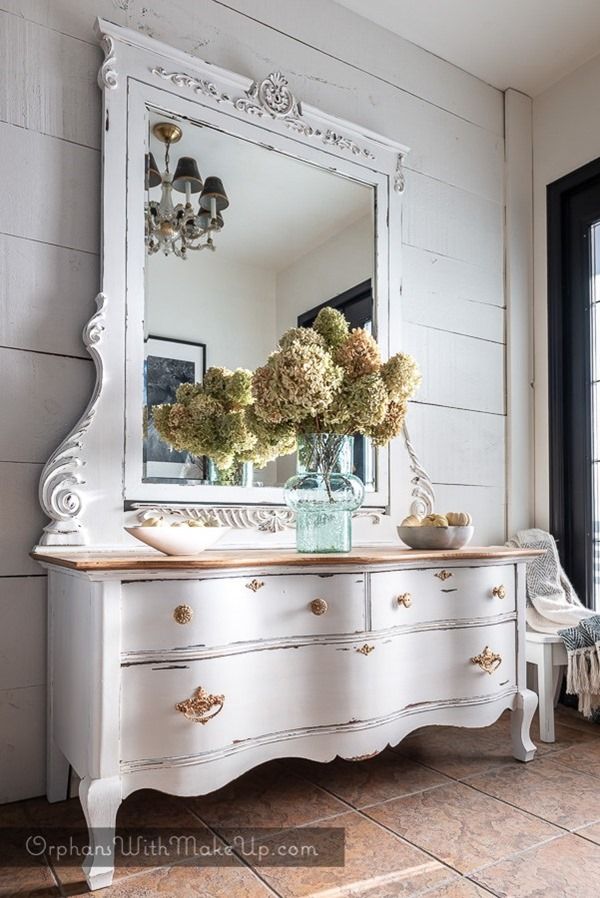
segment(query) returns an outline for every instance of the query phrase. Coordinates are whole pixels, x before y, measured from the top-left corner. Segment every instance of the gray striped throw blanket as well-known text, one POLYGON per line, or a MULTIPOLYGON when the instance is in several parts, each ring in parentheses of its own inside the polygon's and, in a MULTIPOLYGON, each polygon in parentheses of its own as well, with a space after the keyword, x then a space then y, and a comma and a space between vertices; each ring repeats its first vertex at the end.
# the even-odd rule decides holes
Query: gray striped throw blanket
POLYGON ((539 529, 529 529, 517 533, 507 544, 514 547, 544 549, 546 553, 527 563, 526 579, 527 601, 526 618, 528 628, 543 633, 558 634, 563 640, 568 655, 567 692, 578 695, 579 710, 586 716, 590 716, 595 709, 600 707, 600 616, 583 606, 561 566, 555 541, 551 534, 539 529))

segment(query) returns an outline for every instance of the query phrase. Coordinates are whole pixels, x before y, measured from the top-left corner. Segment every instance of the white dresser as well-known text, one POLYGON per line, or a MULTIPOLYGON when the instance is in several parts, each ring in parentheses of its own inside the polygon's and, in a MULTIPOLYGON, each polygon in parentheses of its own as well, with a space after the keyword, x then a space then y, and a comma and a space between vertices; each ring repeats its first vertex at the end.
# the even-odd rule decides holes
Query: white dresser
POLYGON ((537 699, 525 686, 524 604, 525 561, 535 553, 497 547, 432 553, 380 548, 354 550, 350 555, 308 556, 286 551, 221 551, 186 559, 146 554, 45 553, 40 548, 34 556, 50 571, 48 797, 51 802, 65 798, 69 763, 81 778, 80 795, 90 829, 100 856, 85 871, 91 889, 110 884, 113 870, 104 845, 122 799, 137 789, 150 787, 179 795, 200 795, 214 790, 267 759, 295 756, 327 761, 337 756, 360 761, 400 742, 411 730, 431 724, 480 727, 492 724, 505 709, 513 710, 513 755, 528 762, 536 752, 528 732, 537 699))

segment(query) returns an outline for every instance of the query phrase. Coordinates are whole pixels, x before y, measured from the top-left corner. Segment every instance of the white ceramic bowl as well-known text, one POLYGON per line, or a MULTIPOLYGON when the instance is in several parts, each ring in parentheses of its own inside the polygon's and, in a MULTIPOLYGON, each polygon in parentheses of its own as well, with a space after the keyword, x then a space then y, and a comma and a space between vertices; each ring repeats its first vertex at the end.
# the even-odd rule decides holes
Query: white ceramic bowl
POLYGON ((140 541, 165 554, 173 556, 186 556, 199 554, 217 543, 232 528, 226 527, 198 527, 178 526, 148 527, 137 526, 133 527, 126 527, 125 530, 140 541))
POLYGON ((473 537, 474 531, 474 526, 424 527, 397 526, 398 535, 402 541, 411 548, 423 550, 436 550, 459 549, 467 545, 473 537))

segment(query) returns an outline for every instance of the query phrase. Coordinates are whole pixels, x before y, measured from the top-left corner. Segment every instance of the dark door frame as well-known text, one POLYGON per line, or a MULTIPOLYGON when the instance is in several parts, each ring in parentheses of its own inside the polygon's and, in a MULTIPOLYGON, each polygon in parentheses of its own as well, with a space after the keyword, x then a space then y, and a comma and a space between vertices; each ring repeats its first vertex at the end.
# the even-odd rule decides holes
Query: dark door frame
POLYGON ((547 186, 548 295, 549 419, 550 505, 550 527, 558 542, 562 563, 582 601, 591 605, 593 598, 592 444, 591 439, 592 418, 590 381, 591 363, 590 293, 591 249, 589 245, 589 226, 600 219, 600 160, 596 160, 547 186))

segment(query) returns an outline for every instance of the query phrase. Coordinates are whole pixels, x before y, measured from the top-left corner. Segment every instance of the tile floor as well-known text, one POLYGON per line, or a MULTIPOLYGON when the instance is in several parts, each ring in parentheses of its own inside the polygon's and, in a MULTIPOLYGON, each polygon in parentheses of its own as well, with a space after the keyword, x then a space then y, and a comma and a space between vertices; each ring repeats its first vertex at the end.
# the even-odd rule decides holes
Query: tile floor
MULTIPOLYGON (((397 748, 365 762, 336 761, 326 765, 296 759, 266 764, 206 798, 179 799, 148 791, 132 795, 120 808, 118 824, 127 828, 141 824, 171 828, 179 834, 191 833, 208 845, 235 845, 241 827, 265 827, 256 837, 263 845, 293 827, 342 827, 345 835, 345 864, 335 867, 254 866, 254 859, 238 851, 227 866, 196 867, 161 856, 148 868, 132 857, 118 856, 113 886, 95 893, 101 898, 311 898, 486 898, 598 898, 600 894, 600 727, 587 724, 571 710, 560 708, 557 717, 557 742, 553 745, 539 744, 538 758, 526 766, 510 758, 509 719, 507 714, 485 731, 434 727, 414 733, 397 748)), ((54 832, 84 825, 77 799, 50 806, 42 798, 0 807, 0 897, 55 898, 88 893, 79 867, 27 857, 21 845, 2 838, 2 827, 55 826, 54 832)))

